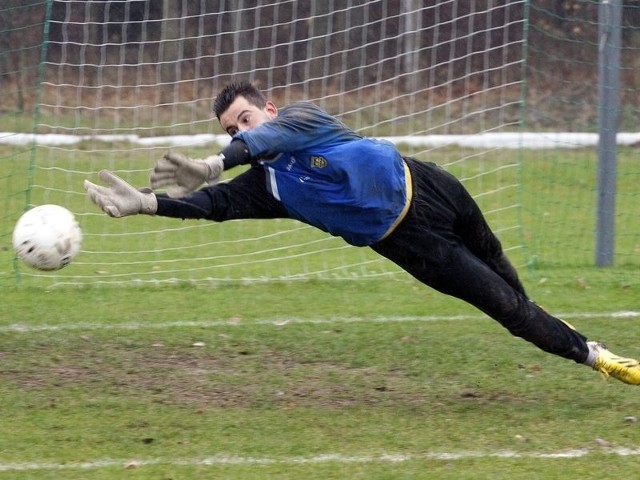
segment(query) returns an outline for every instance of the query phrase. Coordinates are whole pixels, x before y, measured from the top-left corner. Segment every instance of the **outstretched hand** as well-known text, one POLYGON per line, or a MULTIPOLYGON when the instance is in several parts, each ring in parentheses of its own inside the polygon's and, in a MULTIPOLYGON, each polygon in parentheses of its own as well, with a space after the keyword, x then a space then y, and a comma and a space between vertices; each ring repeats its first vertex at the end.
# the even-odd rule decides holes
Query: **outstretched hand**
POLYGON ((109 185, 108 187, 95 184, 87 180, 84 181, 84 187, 90 199, 102 210, 108 215, 112 217, 122 217, 137 214, 155 214, 157 210, 157 200, 155 195, 149 191, 142 190, 138 190, 110 171, 106 170, 102 170, 99 174, 100 179, 109 185))
POLYGON ((172 198, 181 198, 195 191, 207 182, 211 184, 217 183, 224 168, 223 163, 224 155, 215 155, 202 159, 191 159, 179 153, 169 152, 161 159, 156 163, 150 175, 150 184, 152 189, 168 186, 167 195, 172 198))

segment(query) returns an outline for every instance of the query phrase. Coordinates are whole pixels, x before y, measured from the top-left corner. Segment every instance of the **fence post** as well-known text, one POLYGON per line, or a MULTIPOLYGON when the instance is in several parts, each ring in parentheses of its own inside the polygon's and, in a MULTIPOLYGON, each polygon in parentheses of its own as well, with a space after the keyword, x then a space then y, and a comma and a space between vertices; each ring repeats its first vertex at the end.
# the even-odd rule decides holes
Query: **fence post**
POLYGON ((618 112, 619 108, 619 82, 622 0, 602 0, 599 7, 599 126, 597 185, 596 255, 595 264, 600 267, 613 265, 614 260, 616 180, 617 174, 616 156, 618 112))

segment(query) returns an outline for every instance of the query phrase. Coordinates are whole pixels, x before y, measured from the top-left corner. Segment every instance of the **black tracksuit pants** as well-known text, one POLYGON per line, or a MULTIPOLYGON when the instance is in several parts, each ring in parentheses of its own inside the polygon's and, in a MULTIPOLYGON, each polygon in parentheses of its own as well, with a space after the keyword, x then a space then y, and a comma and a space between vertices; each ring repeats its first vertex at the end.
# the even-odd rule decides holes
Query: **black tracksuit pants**
POLYGON ((406 158, 412 174, 413 198, 411 207, 405 218, 389 236, 372 246, 373 250, 394 262, 423 283, 441 292, 466 301, 499 322, 515 336, 523 338, 545 351, 582 363, 586 360, 588 352, 585 337, 529 300, 515 270, 504 254, 500 243, 487 224, 477 204, 459 181, 437 165, 406 158))

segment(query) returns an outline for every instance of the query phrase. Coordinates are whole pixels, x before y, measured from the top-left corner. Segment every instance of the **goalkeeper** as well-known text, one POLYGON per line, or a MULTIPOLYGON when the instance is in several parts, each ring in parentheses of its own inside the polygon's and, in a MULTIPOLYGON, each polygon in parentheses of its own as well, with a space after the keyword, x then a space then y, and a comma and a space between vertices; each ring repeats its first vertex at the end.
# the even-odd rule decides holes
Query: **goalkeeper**
POLYGON ((255 218, 293 218, 314 226, 357 246, 367 246, 398 265, 423 283, 441 292, 466 301, 499 322, 513 335, 529 341, 544 351, 590 366, 607 377, 612 376, 628 384, 640 385, 640 366, 636 360, 613 355, 602 343, 586 341, 584 336, 528 299, 525 289, 475 202, 459 181, 436 165, 401 156, 392 144, 360 136, 339 121, 311 103, 299 102, 279 109, 250 83, 234 83, 225 87, 214 100, 214 111, 223 129, 233 138, 221 154, 195 161, 177 153, 168 153, 155 165, 150 177, 151 189, 167 188, 166 193, 155 193, 149 189, 138 190, 109 171, 100 171, 100 177, 108 186, 97 185, 86 180, 85 187, 91 200, 112 218, 140 214, 218 221, 255 218), (244 164, 251 166, 230 181, 218 183, 222 171, 244 164))

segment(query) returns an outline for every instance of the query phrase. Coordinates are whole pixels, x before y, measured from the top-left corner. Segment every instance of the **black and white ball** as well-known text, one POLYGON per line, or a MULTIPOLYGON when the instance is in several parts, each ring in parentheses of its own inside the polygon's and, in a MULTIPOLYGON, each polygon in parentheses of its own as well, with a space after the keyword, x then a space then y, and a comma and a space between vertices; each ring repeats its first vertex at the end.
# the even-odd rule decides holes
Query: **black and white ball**
POLYGON ((73 214, 65 208, 58 205, 49 204, 35 207, 23 214, 18 221, 13 232, 13 243, 17 256, 27 264, 36 269, 46 271, 58 270, 71 263, 80 251, 82 240, 82 232, 73 214))

